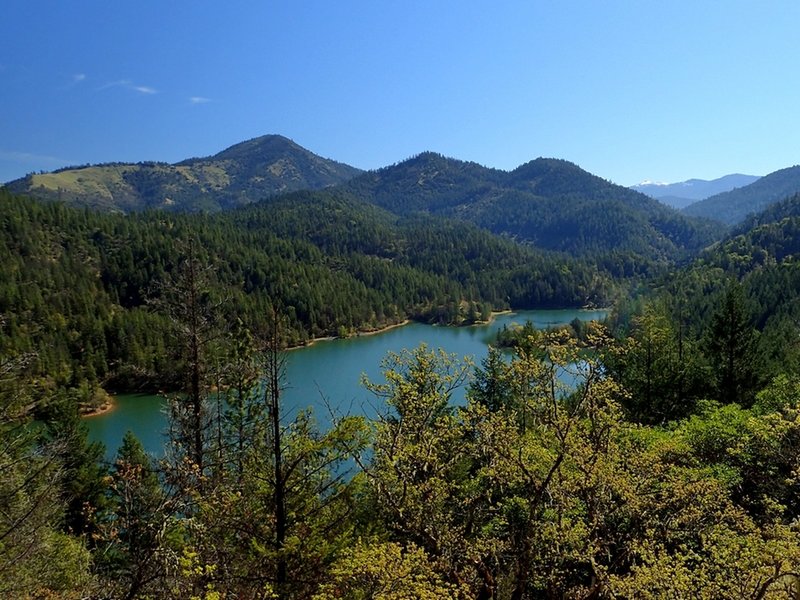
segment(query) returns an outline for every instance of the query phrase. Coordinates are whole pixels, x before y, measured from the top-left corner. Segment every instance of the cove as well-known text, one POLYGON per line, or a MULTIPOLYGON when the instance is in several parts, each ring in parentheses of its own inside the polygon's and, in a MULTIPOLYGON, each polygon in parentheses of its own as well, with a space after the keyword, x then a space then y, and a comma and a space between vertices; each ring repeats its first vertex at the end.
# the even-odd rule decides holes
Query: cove
MULTIPOLYGON (((361 414, 374 417, 378 409, 378 400, 360 385, 361 376, 366 375, 371 381, 381 381, 381 362, 390 351, 398 352, 425 344, 432 349, 440 348, 461 358, 469 357, 477 366, 487 354, 489 345, 502 327, 531 321, 539 329, 567 323, 576 318, 587 321, 604 319, 608 312, 604 310, 565 309, 525 311, 497 314, 491 323, 466 327, 449 327, 412 323, 375 334, 358 336, 346 339, 322 340, 309 346, 292 350, 288 354, 282 401, 287 423, 300 410, 311 408, 321 428, 329 422, 331 409, 338 414, 361 414)), ((118 395, 113 411, 86 418, 90 439, 102 442, 106 447, 107 458, 112 459, 126 431, 131 430, 140 440, 148 452, 155 456, 164 456, 166 420, 164 399, 157 396, 138 394, 118 395)), ((456 401, 463 401, 465 389, 457 390, 456 401)))

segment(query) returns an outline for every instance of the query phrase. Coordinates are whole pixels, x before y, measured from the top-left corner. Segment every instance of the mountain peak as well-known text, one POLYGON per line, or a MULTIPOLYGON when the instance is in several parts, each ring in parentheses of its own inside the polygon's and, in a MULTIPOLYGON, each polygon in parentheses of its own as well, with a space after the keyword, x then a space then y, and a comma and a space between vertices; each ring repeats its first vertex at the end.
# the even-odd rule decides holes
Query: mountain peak
POLYGON ((321 157, 281 135, 264 135, 231 146, 213 156, 187 159, 173 165, 152 162, 132 164, 112 163, 81 168, 79 177, 75 173, 76 169, 65 169, 56 173, 32 175, 8 184, 9 190, 44 199, 57 200, 108 210, 128 212, 152 208, 159 208, 176 211, 215 211, 253 202, 276 194, 304 189, 319 189, 343 183, 361 173, 359 169, 321 157))
POLYGON ((271 152, 299 151, 304 152, 309 152, 288 138, 278 134, 267 134, 240 142, 233 145, 210 157, 214 159, 220 160, 237 157, 245 154, 271 152))

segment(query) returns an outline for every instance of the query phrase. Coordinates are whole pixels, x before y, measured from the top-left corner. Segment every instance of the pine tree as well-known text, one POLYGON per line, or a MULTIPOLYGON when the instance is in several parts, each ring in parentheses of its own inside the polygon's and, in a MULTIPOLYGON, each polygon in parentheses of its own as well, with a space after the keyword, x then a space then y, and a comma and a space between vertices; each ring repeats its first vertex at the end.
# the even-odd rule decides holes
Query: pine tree
POLYGON ((139 597, 150 589, 157 590, 156 586, 166 575, 166 557, 169 553, 165 541, 172 515, 172 505, 151 460, 134 434, 128 431, 123 438, 122 444, 117 453, 110 479, 110 499, 112 506, 112 515, 103 525, 95 559, 98 570, 104 577, 104 584, 113 596, 128 599, 139 597))
POLYGON ((757 384, 756 330, 752 326, 750 313, 746 305, 742 287, 738 282, 730 281, 714 314, 706 338, 706 347, 713 374, 717 397, 721 402, 748 405, 752 402, 757 384))

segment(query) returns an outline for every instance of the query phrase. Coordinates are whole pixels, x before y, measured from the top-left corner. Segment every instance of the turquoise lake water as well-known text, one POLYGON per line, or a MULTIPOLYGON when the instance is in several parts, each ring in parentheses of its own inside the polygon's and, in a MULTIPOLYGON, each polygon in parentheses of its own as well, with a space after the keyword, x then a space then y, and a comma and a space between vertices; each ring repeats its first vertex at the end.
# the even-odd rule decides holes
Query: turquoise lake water
MULTIPOLYGON (((413 323, 373 335, 317 342, 310 346, 289 351, 282 404, 288 420, 298 410, 311 407, 321 427, 327 423, 330 408, 340 413, 375 415, 377 399, 359 384, 363 374, 373 381, 381 381, 381 362, 388 352, 414 348, 423 343, 434 349, 441 348, 460 357, 468 356, 477 366, 487 354, 489 345, 503 326, 530 321, 539 328, 568 323, 576 318, 583 320, 604 319, 607 311, 570 309, 529 311, 500 314, 489 324, 467 327, 445 327, 413 323)), ((105 443, 108 457, 113 456, 127 430, 133 431, 149 453, 158 456, 163 454, 166 427, 165 402, 162 397, 140 394, 125 394, 117 397, 117 407, 108 413, 87 418, 90 438, 105 443)), ((463 400, 465 390, 461 389, 454 397, 455 402, 463 400)))

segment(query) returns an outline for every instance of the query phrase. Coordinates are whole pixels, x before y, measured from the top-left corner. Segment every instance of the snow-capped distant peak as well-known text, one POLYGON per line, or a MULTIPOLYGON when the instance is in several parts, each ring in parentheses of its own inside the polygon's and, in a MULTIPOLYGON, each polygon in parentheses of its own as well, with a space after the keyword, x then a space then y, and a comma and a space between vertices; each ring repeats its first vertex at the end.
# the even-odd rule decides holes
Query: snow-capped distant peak
POLYGON ((759 178, 755 176, 736 174, 731 174, 714 180, 692 179, 675 183, 656 182, 648 180, 636 186, 631 186, 636 190, 663 201, 676 208, 682 208, 691 203, 734 188, 748 185, 759 178))

